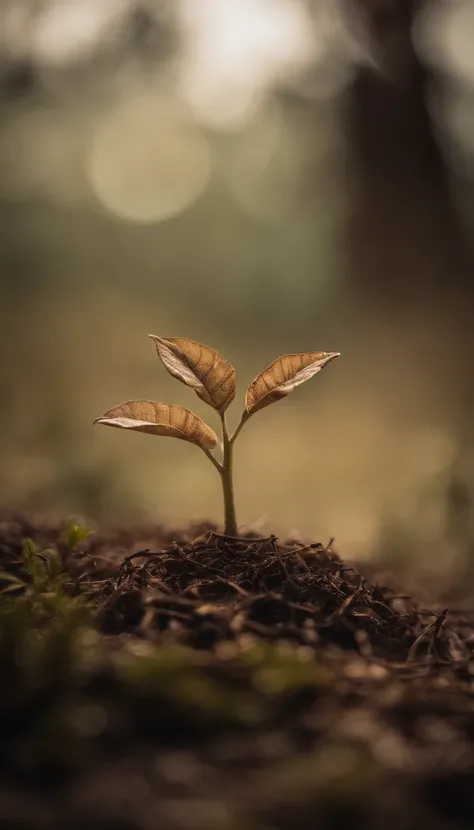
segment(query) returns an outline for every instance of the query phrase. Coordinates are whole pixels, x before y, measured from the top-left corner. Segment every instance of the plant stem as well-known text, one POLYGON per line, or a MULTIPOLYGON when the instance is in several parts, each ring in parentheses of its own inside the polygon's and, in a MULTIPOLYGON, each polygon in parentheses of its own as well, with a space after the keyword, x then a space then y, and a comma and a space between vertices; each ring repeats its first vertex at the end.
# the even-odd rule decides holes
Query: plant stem
POLYGON ((223 445, 223 463, 220 472, 223 490, 224 503, 225 523, 224 534, 231 536, 238 536, 238 531, 236 517, 233 487, 233 450, 232 441, 229 437, 224 413, 221 414, 223 445))
POLYGON ((247 421, 249 416, 245 411, 243 414, 240 422, 231 438, 229 439, 231 444, 233 444, 244 425, 247 421))
POLYGON ((203 448, 203 451, 209 459, 213 465, 219 472, 221 475, 223 468, 219 461, 215 458, 209 450, 203 448))

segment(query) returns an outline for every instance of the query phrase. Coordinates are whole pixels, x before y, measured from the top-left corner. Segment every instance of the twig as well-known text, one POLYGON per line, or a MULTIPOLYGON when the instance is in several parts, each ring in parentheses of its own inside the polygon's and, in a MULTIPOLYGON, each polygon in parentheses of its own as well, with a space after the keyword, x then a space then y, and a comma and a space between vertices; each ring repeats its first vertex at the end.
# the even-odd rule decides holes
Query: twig
POLYGON ((216 537, 225 541, 253 544, 257 543, 261 544, 269 542, 274 542, 278 541, 278 537, 272 535, 268 537, 248 537, 234 536, 217 532, 213 530, 210 531, 211 538, 216 537))
POLYGON ((244 589, 235 582, 233 580, 229 580, 222 577, 216 577, 215 581, 226 585, 234 589, 236 593, 237 593, 244 598, 248 598, 250 596, 249 592, 244 589))
POLYGON ((361 579, 359 584, 351 595, 348 596, 336 610, 333 615, 333 617, 340 617, 344 616, 349 609, 360 592, 363 586, 363 580, 361 579))
POLYGON ((407 657, 407 662, 412 662, 417 654, 420 644, 430 635, 432 635, 431 645, 432 645, 436 642, 443 624, 444 624, 449 609, 445 609, 436 617, 435 621, 429 624, 415 640, 409 650, 407 657))
POLYGON ((125 557, 120 567, 116 589, 120 586, 123 579, 124 573, 129 567, 130 562, 135 558, 146 557, 150 557, 160 555, 158 551, 150 551, 150 549, 142 549, 144 550, 137 551, 125 557))

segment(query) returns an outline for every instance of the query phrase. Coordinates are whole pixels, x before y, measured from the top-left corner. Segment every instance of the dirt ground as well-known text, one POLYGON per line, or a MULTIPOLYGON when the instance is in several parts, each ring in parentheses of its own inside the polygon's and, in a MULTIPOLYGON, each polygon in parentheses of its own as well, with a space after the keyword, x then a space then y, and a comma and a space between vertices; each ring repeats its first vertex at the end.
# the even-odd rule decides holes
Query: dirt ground
POLYGON ((4 514, 0 516, 0 828, 156 830, 290 830, 349 827, 446 830, 474 826, 474 614, 422 602, 345 564, 329 545, 257 536, 239 540, 221 535, 209 524, 173 531, 154 526, 99 530, 77 543, 57 524, 4 514))

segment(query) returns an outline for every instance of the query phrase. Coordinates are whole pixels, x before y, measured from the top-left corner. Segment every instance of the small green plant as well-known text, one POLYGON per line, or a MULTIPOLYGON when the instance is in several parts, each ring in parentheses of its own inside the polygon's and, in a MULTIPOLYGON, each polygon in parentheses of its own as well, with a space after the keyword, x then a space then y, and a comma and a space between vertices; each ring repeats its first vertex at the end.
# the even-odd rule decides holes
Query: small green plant
POLYGON ((60 623, 67 619, 85 619, 88 614, 87 605, 78 597, 71 596, 68 589, 68 575, 64 569, 59 552, 55 547, 40 550, 31 539, 27 538, 23 540, 20 559, 15 563, 18 572, 0 571, 0 617, 3 621, 16 615, 28 618, 31 626, 39 629, 52 622, 60 623))
POLYGON ((198 416, 181 406, 145 400, 128 401, 109 410, 93 423, 157 435, 179 438, 199 446, 219 472, 223 490, 225 518, 225 534, 232 536, 237 536, 237 526, 233 486, 233 445, 243 426, 254 413, 286 396, 296 387, 308 380, 341 354, 337 352, 316 352, 284 355, 280 357, 256 377, 247 390, 244 410, 239 424, 233 434, 229 435, 226 420, 226 410, 235 397, 235 371, 231 364, 212 348, 185 338, 166 338, 150 335, 155 344, 158 355, 170 374, 194 390, 199 397, 218 412, 221 421, 222 437, 222 461, 218 460, 212 453, 218 442, 216 432, 198 416))
POLYGON ((94 531, 81 524, 79 524, 72 519, 69 519, 65 524, 62 530, 61 538, 69 551, 73 551, 78 545, 85 541, 88 537, 94 533, 94 531))
POLYGON ((38 592, 53 592, 61 586, 62 580, 61 562, 58 552, 55 548, 49 548, 40 552, 34 543, 31 539, 27 538, 23 541, 21 556, 26 574, 32 588, 38 592))

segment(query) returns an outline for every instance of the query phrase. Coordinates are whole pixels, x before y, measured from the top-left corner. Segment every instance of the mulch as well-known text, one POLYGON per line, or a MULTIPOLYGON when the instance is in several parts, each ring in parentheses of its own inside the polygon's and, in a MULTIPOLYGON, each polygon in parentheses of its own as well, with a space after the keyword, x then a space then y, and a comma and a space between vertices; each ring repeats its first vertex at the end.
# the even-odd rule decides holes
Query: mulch
MULTIPOLYGON (((153 694, 124 737, 111 743, 89 764, 46 795, 11 770, 0 788, 0 827, 80 827, 181 830, 212 828, 219 830, 330 827, 440 828, 474 827, 474 617, 465 611, 425 603, 397 589, 385 586, 341 558, 332 546, 255 534, 247 538, 229 538, 207 523, 180 531, 151 526, 99 530, 71 553, 61 539, 61 525, 6 514, 0 517, 0 570, 21 575, 21 546, 26 537, 34 539, 40 550, 55 544, 62 557, 68 594, 88 601, 106 651, 116 653, 123 649, 189 649, 203 674, 238 690, 237 697, 252 703, 265 697, 262 717, 205 720, 198 731, 188 722, 185 729, 176 724, 170 691, 160 715, 152 714, 153 694), (272 696, 264 684, 250 693, 232 661, 256 644, 275 647, 305 665, 321 667, 320 680, 272 696)), ((114 700, 118 720, 139 703, 114 700)))

